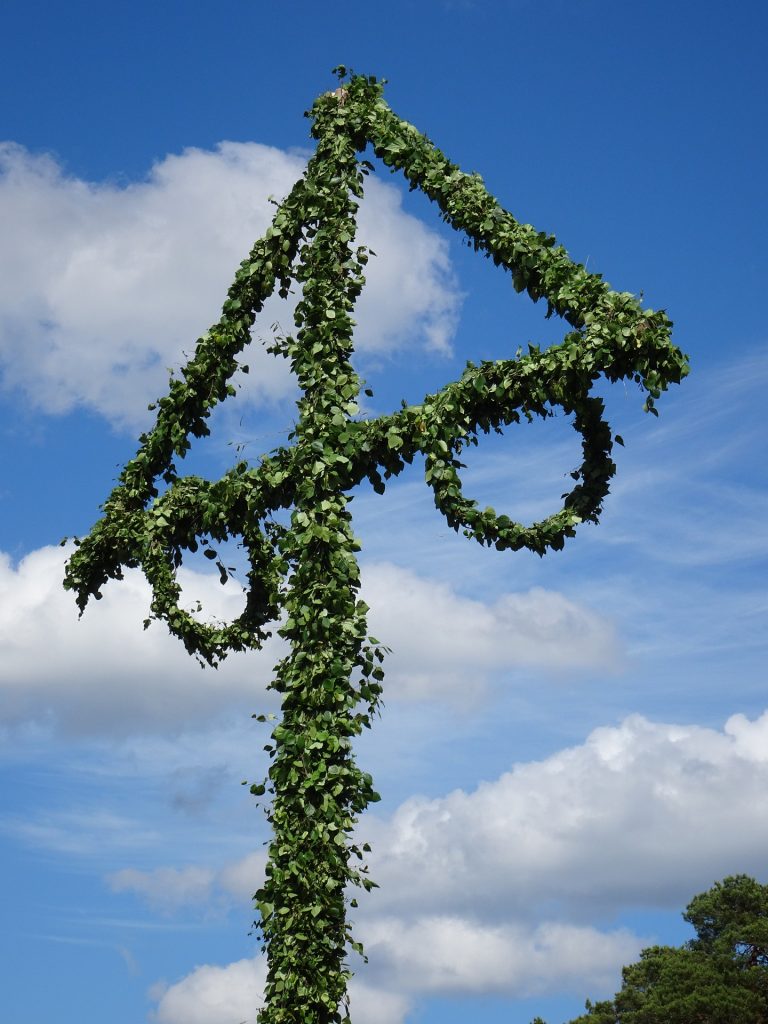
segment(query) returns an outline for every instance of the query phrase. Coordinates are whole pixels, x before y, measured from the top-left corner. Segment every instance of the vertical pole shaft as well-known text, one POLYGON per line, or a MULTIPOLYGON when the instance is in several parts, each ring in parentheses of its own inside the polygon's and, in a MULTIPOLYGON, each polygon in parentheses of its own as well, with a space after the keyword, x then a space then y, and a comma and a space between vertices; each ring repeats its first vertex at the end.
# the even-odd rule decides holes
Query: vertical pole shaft
POLYGON ((350 418, 357 410, 358 379, 350 363, 353 322, 350 314, 363 283, 359 258, 351 248, 361 177, 341 103, 329 99, 323 122, 316 128, 320 144, 307 174, 307 192, 315 202, 296 274, 304 290, 296 312, 297 335, 284 343, 303 392, 295 431, 297 488, 295 506, 283 553, 292 570, 285 604, 287 619, 280 633, 291 645, 290 654, 278 665, 272 686, 282 694, 282 719, 272 735, 275 742, 269 775, 274 797, 269 814, 273 829, 265 886, 256 894, 269 966, 261 1024, 327 1024, 343 1020, 340 1010, 350 975, 344 960, 350 937, 345 890, 349 882, 372 886, 350 862, 351 855, 362 856, 349 837, 360 811, 374 798, 370 777, 357 769, 351 743, 367 717, 357 710, 363 696, 372 712, 380 687, 370 681, 371 652, 366 646, 366 606, 358 599, 359 575, 347 497, 341 482, 347 462, 350 418))

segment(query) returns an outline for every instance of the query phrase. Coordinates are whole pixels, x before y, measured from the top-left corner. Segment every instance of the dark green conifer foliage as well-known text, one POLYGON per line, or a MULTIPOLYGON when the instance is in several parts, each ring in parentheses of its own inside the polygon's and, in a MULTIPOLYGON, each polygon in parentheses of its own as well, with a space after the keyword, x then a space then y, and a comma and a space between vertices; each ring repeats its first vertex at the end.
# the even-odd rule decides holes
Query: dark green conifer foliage
POLYGON ((614 293, 601 277, 572 262, 553 237, 518 222, 487 193, 479 175, 463 173, 413 127, 388 109, 377 80, 338 70, 342 86, 321 96, 310 111, 317 148, 303 177, 279 206, 271 226, 239 267, 218 322, 198 340, 195 354, 157 404, 157 419, 103 507, 103 515, 69 561, 65 586, 75 592, 80 609, 126 567, 141 567, 152 587, 151 617, 162 618, 190 653, 213 666, 230 652, 260 647, 280 613, 291 653, 277 665, 272 687, 282 694, 282 714, 272 734, 270 777, 251 791, 273 796, 267 813, 273 829, 265 884, 255 896, 269 969, 261 1024, 318 1024, 346 1020, 347 946, 355 947, 347 917, 349 883, 372 888, 351 833, 361 811, 378 796, 352 756, 352 738, 369 725, 380 703, 383 650, 368 633, 349 509, 350 491, 366 478, 379 493, 420 451, 426 455, 426 481, 450 527, 499 550, 559 550, 582 521, 597 522, 613 471, 611 430, 603 417, 603 402, 589 393, 598 378, 634 380, 645 393, 645 408, 655 414, 655 398, 687 373, 687 359, 670 341, 671 323, 664 312, 644 309, 630 293, 614 293), (509 272, 515 289, 543 302, 570 327, 561 345, 468 367, 461 377, 417 404, 376 419, 360 419, 357 398, 362 385, 351 364, 354 303, 364 283, 365 248, 354 246, 357 204, 372 165, 359 157, 369 145, 381 161, 436 203, 444 220, 468 237, 475 249, 509 272), (255 316, 275 289, 285 297, 293 280, 302 286, 294 334, 279 338, 270 351, 289 359, 302 391, 291 444, 265 455, 255 467, 242 461, 215 483, 178 474, 176 462, 188 451, 191 437, 205 437, 212 408, 235 391, 230 380, 248 343, 255 316), (463 496, 457 455, 481 433, 551 414, 559 406, 582 436, 583 459, 561 509, 540 523, 522 525, 463 496), (176 574, 184 552, 203 544, 225 582, 228 573, 212 544, 240 536, 250 559, 246 610, 229 625, 203 623, 183 607, 176 574), (289 511, 289 527, 278 515, 289 511))
MULTIPOLYGON (((587 1001, 586 1013, 573 1020, 569 1024, 768 1024, 768 887, 740 874, 726 878, 692 900, 683 916, 696 928, 696 937, 680 948, 657 946, 643 950, 639 961, 622 969, 622 987, 613 1000, 593 1004, 587 1001)), ((539 1017, 533 1024, 545 1024, 539 1017)))

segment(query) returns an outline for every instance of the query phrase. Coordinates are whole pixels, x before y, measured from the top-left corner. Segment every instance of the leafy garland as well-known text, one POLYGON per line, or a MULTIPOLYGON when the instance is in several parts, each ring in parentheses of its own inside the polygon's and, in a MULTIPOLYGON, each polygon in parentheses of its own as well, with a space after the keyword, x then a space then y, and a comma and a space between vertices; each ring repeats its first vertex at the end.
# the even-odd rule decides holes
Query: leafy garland
POLYGON ((103 515, 69 560, 64 586, 74 591, 81 612, 109 579, 121 579, 124 568, 141 567, 152 587, 151 617, 162 618, 191 654, 214 666, 230 652, 262 647, 270 624, 285 615, 278 632, 291 645, 270 686, 282 694, 282 715, 272 734, 268 781, 250 788, 259 797, 269 788, 272 799, 267 815, 273 827, 266 881, 255 897, 269 966, 261 1024, 322 1024, 348 1020, 346 945, 362 953, 347 923, 347 885, 373 888, 352 831, 360 813, 379 796, 353 759, 352 738, 369 726, 381 702, 383 649, 367 633, 348 493, 366 477, 378 492, 420 452, 426 454, 426 479, 449 526, 498 549, 559 550, 581 521, 597 521, 615 469, 611 456, 613 437, 600 399, 589 394, 597 378, 635 380, 646 392, 645 409, 655 413, 654 399, 687 374, 687 359, 670 340, 671 323, 663 311, 644 310, 630 293, 613 293, 601 277, 572 262, 552 237, 518 222, 488 194, 479 176, 463 173, 411 125, 397 117, 382 100, 382 84, 339 68, 340 88, 320 96, 309 113, 318 147, 302 178, 279 206, 271 226, 240 265, 219 320, 198 342, 194 355, 157 404, 156 422, 103 506, 103 515), (352 310, 364 283, 365 248, 355 247, 356 213, 370 163, 357 159, 370 143, 376 156, 436 202, 446 223, 466 234, 475 248, 511 273, 513 285, 572 327, 560 344, 508 359, 468 366, 460 378, 415 405, 376 419, 356 419, 361 382, 352 367, 352 310), (174 458, 184 458, 192 438, 206 436, 211 409, 233 392, 232 379, 256 316, 275 289, 285 298, 293 279, 302 285, 294 335, 279 338, 270 350, 289 359, 302 391, 292 443, 265 456, 255 468, 242 461, 216 482, 178 475, 174 458), (527 527, 463 497, 457 454, 483 432, 551 414, 554 406, 569 414, 582 438, 583 461, 560 511, 527 527), (203 623, 183 608, 176 574, 184 553, 202 544, 226 581, 226 569, 211 544, 241 535, 250 563, 245 611, 229 625, 203 623), (290 527, 282 526, 273 515, 290 509, 290 527))

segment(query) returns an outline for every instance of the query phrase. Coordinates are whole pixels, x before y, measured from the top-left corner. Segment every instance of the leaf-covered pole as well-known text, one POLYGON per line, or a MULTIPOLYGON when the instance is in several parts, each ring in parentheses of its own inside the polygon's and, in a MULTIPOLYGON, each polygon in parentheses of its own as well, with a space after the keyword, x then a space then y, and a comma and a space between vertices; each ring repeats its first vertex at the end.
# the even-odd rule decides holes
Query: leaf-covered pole
POLYGON ((357 196, 362 194, 362 175, 341 103, 327 104, 315 127, 320 141, 306 180, 307 195, 318 197, 319 215, 307 222, 307 242, 301 252, 295 276, 304 293, 296 309, 296 336, 282 338, 280 347, 289 358, 302 391, 292 467, 296 482, 291 523, 280 549, 292 572, 285 599, 286 621, 279 633, 290 642, 290 654, 278 664, 273 685, 282 695, 282 721, 273 734, 275 743, 269 777, 275 795, 269 815, 274 832, 268 858, 267 879, 257 898, 269 964, 262 1024, 305 1021, 320 1024, 339 1019, 339 1007, 346 993, 345 947, 352 941, 346 919, 347 884, 369 884, 350 859, 363 856, 350 837, 357 816, 371 800, 377 800, 370 777, 356 766, 351 739, 369 723, 379 697, 377 651, 366 643, 366 606, 357 597, 360 580, 346 490, 349 458, 344 454, 361 384, 351 365, 354 302, 362 287, 365 252, 353 250, 357 196), (368 710, 357 710, 362 698, 368 710))
POLYGON ((121 579, 124 568, 141 568, 152 586, 151 610, 200 660, 214 665, 232 651, 260 647, 279 616, 290 653, 278 665, 271 686, 282 694, 282 715, 271 737, 269 779, 251 789, 258 796, 268 787, 273 798, 267 813, 273 828, 265 883, 255 896, 269 968, 261 1024, 327 1024, 346 1020, 347 946, 363 951, 350 934, 348 885, 373 886, 351 833, 359 815, 378 795, 353 758, 352 738, 370 724, 380 702, 383 652, 368 634, 349 508, 352 490, 367 478, 378 493, 422 451, 436 506, 451 527, 500 550, 560 549, 582 521, 597 521, 615 469, 611 456, 614 440, 601 400, 590 393, 597 379, 633 379, 646 394, 645 408, 655 413, 655 398, 687 373, 687 358, 670 342, 671 323, 664 312, 644 309, 632 294, 614 292, 601 277, 574 263, 552 237, 520 223, 488 194, 479 176, 465 174, 383 101, 380 82, 354 75, 338 89, 319 98, 310 112, 317 148, 302 179, 279 206, 271 226, 240 266, 218 322, 198 341, 195 353, 157 405, 157 419, 104 505, 102 517, 70 558, 65 581, 82 610, 110 578, 121 579), (360 419, 357 400, 361 384, 351 365, 354 303, 361 290, 367 253, 354 245, 357 205, 370 164, 357 156, 371 145, 376 156, 435 201, 444 219, 512 276, 512 284, 570 325, 561 344, 475 365, 421 403, 375 419, 360 419), (285 297, 294 279, 303 287, 293 335, 279 338, 269 351, 289 359, 301 389, 298 420, 288 445, 263 457, 255 468, 242 461, 216 482, 178 475, 174 459, 183 458, 193 437, 206 436, 213 407, 235 391, 231 382, 257 313, 275 288, 285 297), (557 407, 572 416, 584 454, 561 508, 541 521, 526 526, 463 495, 458 452, 481 434, 526 419, 550 416, 557 407), (213 545, 240 535, 250 561, 246 608, 230 625, 204 623, 182 606, 177 574, 184 552, 203 544, 226 582, 227 572, 213 545))

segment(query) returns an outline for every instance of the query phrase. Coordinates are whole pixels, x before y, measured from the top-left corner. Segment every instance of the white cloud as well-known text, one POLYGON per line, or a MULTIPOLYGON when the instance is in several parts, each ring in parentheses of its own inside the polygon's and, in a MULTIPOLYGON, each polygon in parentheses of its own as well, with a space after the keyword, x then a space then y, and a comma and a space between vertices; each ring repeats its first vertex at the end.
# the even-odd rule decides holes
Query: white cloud
POLYGON ((449 353, 462 296, 453 277, 446 242, 421 221, 403 211, 401 194, 397 188, 367 177, 366 197, 360 208, 358 241, 376 252, 366 268, 366 286, 356 306, 356 318, 359 324, 359 349, 368 352, 383 352, 402 348, 414 340, 435 351, 449 353))
POLYGON ((642 945, 638 937, 624 929, 605 933, 589 927, 580 927, 554 922, 531 928, 520 925, 485 925, 469 919, 444 915, 419 917, 414 921, 392 918, 369 921, 359 930, 377 981, 413 993, 504 995, 525 996, 555 990, 607 988, 614 981, 621 965, 637 957, 642 945))
POLYGON ((218 883, 223 889, 237 898, 243 900, 250 899, 258 888, 262 885, 265 875, 266 853, 261 850, 250 854, 236 862, 225 866, 218 875, 218 883))
POLYGON ((740 871, 763 875, 768 839, 768 712, 753 722, 739 715, 729 718, 724 730, 654 723, 636 714, 616 727, 597 728, 582 745, 563 750, 542 761, 519 764, 492 782, 483 782, 470 794, 459 789, 439 799, 410 798, 387 821, 368 818, 363 827, 373 846, 371 875, 381 886, 369 900, 375 912, 475 914, 490 922, 537 916, 547 907, 571 915, 610 913, 627 906, 678 906, 722 875, 740 871))
MULTIPOLYGON (((186 653, 181 643, 169 635, 163 623, 153 623, 146 632, 141 628, 149 607, 149 586, 138 571, 127 571, 123 581, 106 587, 102 601, 92 603, 80 621, 72 594, 63 590, 64 561, 72 548, 44 547, 29 554, 14 567, 7 555, 0 555, 0 686, 3 722, 11 723, 29 720, 48 721, 67 732, 98 735, 129 732, 139 729, 179 731, 186 725, 237 708, 250 708, 255 699, 262 699, 276 657, 275 642, 269 640, 263 652, 243 654, 224 663, 218 671, 201 669, 186 653)), ((243 599, 236 583, 222 588, 216 577, 186 569, 180 577, 185 588, 201 598, 208 613, 229 618, 237 615, 243 599)))
POLYGON ((558 593, 535 587, 525 593, 505 594, 491 604, 459 595, 449 584, 424 578, 411 571, 384 562, 364 567, 363 592, 370 607, 369 624, 372 633, 393 649, 386 662, 388 693, 411 697, 449 696, 461 702, 471 702, 484 690, 490 673, 526 666, 552 671, 595 669, 616 670, 619 659, 619 642, 609 621, 558 593))
MULTIPOLYGON (((183 979, 172 986, 155 986, 150 994, 159 1000, 153 1016, 158 1024, 255 1024, 257 1011, 261 1007, 266 976, 265 961, 261 958, 241 960, 223 967, 208 965, 199 966, 183 979)), ((350 985, 350 1006, 355 1024, 401 1024, 409 1007, 409 1001, 404 997, 383 989, 373 988, 355 978, 350 985)))
POLYGON ((143 899, 150 907, 165 913, 193 906, 202 907, 209 903, 224 905, 232 898, 241 906, 248 903, 265 880, 266 851, 262 848, 226 865, 219 870, 191 864, 181 868, 163 866, 144 871, 131 867, 106 874, 106 882, 114 892, 131 892, 143 899))
POLYGON ((255 1024, 257 1011, 261 1005, 266 974, 264 962, 260 959, 244 959, 222 967, 211 965, 198 966, 187 976, 160 994, 155 986, 153 992, 159 1000, 154 1016, 158 1024, 234 1024, 241 1022, 255 1024))
MULTIPOLYGON (((178 366, 219 312, 234 271, 275 214, 267 196, 284 197, 304 169, 305 157, 263 145, 223 142, 213 151, 190 149, 157 162, 145 180, 123 186, 112 182, 92 183, 68 176, 52 157, 33 155, 18 145, 0 143, 0 358, 6 386, 21 390, 34 406, 53 414, 84 404, 122 427, 147 426, 146 404, 166 391, 168 366, 178 366)), ((369 265, 368 284, 358 307, 358 348, 381 352, 414 343, 445 352, 455 327, 459 304, 444 240, 402 209, 400 193, 392 186, 369 178, 366 198, 360 212, 360 238, 378 253, 369 265)), ((257 343, 249 355, 252 374, 244 379, 244 391, 260 400, 290 395, 293 386, 284 360, 267 355, 257 343)), ((292 314, 275 299, 259 319, 254 335, 266 337, 274 319, 290 330, 292 314)))
MULTIPOLYGON (((15 566, 0 553, 0 722, 9 723, 28 721, 47 722, 69 733, 104 735, 142 731, 177 731, 224 714, 251 712, 277 703, 265 690, 283 643, 273 636, 262 651, 230 656, 217 671, 199 668, 161 622, 142 629, 151 598, 148 585, 139 571, 127 571, 123 581, 106 586, 101 602, 92 602, 79 620, 73 595, 63 590, 64 563, 73 548, 45 547, 30 553, 15 566)), ((492 606, 463 598, 448 587, 385 563, 365 569, 363 591, 372 607, 370 628, 394 650, 386 665, 389 696, 412 699, 439 697, 461 702, 477 695, 491 673, 523 664, 548 669, 610 665, 616 646, 611 627, 602 619, 557 594, 539 590, 504 596, 492 606)), ((179 572, 185 595, 201 598, 205 613, 229 620, 237 615, 244 599, 237 582, 221 587, 217 576, 185 568, 179 572)), ((203 791, 188 795, 187 802, 205 798, 203 791)))
MULTIPOLYGON (((369 921, 357 930, 371 960, 369 966, 359 965, 349 987, 351 1015, 356 1024, 400 1024, 419 997, 434 994, 525 996, 551 991, 608 989, 614 982, 621 965, 637 957, 643 941, 624 929, 605 933, 592 928, 549 922, 531 930, 519 925, 488 926, 464 919, 437 914, 411 922, 395 918, 369 921)), ((152 993, 159 1002, 153 1016, 159 1024, 230 1024, 234 1021, 253 1021, 262 1001, 266 972, 264 958, 258 957, 220 966, 200 965, 174 985, 155 986, 152 993)))

